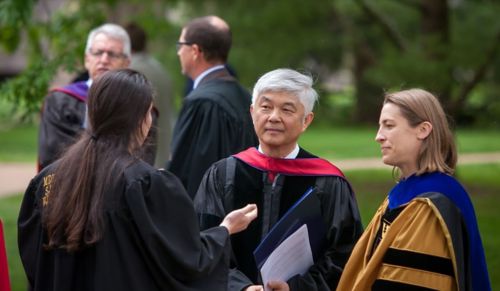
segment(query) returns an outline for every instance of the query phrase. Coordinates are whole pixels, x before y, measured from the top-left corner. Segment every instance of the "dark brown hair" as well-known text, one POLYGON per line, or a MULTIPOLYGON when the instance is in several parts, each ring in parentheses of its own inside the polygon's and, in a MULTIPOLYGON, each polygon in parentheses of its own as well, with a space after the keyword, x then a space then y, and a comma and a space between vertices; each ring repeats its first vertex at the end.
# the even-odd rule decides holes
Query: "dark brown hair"
POLYGON ((230 51, 232 39, 230 28, 223 20, 215 16, 206 16, 204 17, 196 18, 189 22, 184 28, 185 34, 184 38, 187 43, 197 44, 203 52, 206 60, 209 61, 219 61, 226 62, 230 51))
POLYGON ((96 79, 89 90, 88 107, 88 116, 90 127, 87 132, 82 135, 77 142, 68 149, 58 162, 55 169, 53 183, 48 201, 43 212, 43 223, 46 228, 48 237, 47 248, 61 248, 71 251, 79 250, 100 240, 104 231, 104 196, 110 193, 126 167, 137 159, 140 153, 143 140, 142 125, 147 115, 153 100, 153 91, 151 85, 142 74, 132 70, 125 69, 107 72, 96 79))
POLYGON ((144 29, 134 22, 130 22, 125 26, 125 30, 126 30, 130 37, 131 43, 131 48, 133 53, 140 52, 142 52, 146 50, 147 42, 147 35, 144 29))

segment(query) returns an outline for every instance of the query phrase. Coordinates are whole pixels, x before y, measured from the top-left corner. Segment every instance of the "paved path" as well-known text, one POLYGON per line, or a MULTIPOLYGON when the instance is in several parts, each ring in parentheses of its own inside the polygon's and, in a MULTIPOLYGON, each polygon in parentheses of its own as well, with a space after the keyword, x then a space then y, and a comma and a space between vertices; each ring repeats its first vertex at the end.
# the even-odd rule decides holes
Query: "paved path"
MULTIPOLYGON (((35 165, 30 163, 5 163, 0 165, 0 197, 24 192, 30 180, 36 173, 35 165)), ((341 170, 364 169, 385 168, 390 170, 390 167, 382 163, 380 158, 363 158, 359 159, 339 160, 333 161, 341 170)), ((464 154, 459 156, 458 165, 480 163, 500 163, 500 152, 492 152, 494 153, 464 154)))

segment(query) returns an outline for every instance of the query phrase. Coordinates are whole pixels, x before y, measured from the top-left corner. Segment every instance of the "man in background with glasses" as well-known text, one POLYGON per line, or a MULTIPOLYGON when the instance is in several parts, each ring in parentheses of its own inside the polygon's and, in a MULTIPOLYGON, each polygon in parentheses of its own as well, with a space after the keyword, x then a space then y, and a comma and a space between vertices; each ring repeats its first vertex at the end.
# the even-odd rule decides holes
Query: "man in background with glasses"
POLYGON ((84 64, 89 74, 89 80, 76 82, 66 86, 52 90, 45 98, 41 114, 41 120, 39 129, 38 156, 38 166, 39 170, 56 160, 65 148, 73 143, 86 126, 86 102, 88 90, 94 79, 109 70, 126 68, 130 65, 131 49, 130 38, 126 31, 119 25, 107 23, 94 29, 89 33, 86 45, 84 59, 84 64))
POLYGON ((194 19, 183 27, 177 46, 177 54, 180 60, 182 73, 193 80, 193 89, 184 100, 183 105, 174 129, 172 144, 172 152, 171 159, 167 166, 169 170, 179 177, 192 198, 195 194, 204 173, 211 164, 223 158, 257 144, 257 140, 249 111, 251 100, 251 96, 225 68, 232 41, 231 32, 227 22, 216 16, 207 16, 194 19))

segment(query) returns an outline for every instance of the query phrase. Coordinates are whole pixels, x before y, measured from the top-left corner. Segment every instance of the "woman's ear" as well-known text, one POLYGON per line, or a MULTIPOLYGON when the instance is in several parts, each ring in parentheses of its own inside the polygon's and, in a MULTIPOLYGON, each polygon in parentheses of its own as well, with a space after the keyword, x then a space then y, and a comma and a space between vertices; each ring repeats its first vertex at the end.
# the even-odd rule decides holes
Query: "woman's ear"
POLYGON ((421 140, 423 140, 427 138, 432 131, 433 129, 433 127, 431 123, 427 121, 421 122, 418 126, 417 138, 421 140))

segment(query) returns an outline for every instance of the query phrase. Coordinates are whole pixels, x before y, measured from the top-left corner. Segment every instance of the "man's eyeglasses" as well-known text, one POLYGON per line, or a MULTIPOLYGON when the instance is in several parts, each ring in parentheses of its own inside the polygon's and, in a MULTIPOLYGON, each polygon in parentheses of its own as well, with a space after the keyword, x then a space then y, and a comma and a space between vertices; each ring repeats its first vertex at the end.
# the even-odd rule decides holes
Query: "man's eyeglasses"
POLYGON ((126 58, 126 55, 122 53, 117 53, 112 51, 100 50, 89 50, 89 54, 95 57, 96 57, 100 58, 102 55, 107 54, 108 58, 109 58, 112 60, 116 60, 126 58))
POLYGON ((184 45, 190 46, 194 44, 191 42, 180 42, 180 41, 176 43, 176 50, 179 51, 183 44, 184 45))

